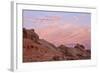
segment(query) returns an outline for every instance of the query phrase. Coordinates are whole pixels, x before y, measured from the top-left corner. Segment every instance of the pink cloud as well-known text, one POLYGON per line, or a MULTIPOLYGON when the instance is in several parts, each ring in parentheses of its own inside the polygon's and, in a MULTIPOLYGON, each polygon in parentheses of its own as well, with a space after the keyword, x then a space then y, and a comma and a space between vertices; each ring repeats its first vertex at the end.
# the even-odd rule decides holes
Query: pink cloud
POLYGON ((33 24, 40 27, 40 25, 46 26, 43 28, 39 28, 39 29, 37 28, 35 29, 38 34, 42 40, 43 39, 44 39, 52 43, 53 43, 58 46, 59 45, 64 44, 64 45, 68 44, 79 43, 90 45, 90 29, 89 27, 85 27, 81 25, 75 24, 71 24, 66 22, 65 20, 62 25, 62 20, 60 16, 48 16, 43 18, 39 18, 33 19, 29 18, 29 20, 33 22, 33 24))
POLYGON ((37 33, 39 34, 40 38, 44 39, 50 42, 56 44, 54 45, 66 44, 64 45, 74 43, 79 43, 83 44, 86 43, 90 41, 90 29, 85 27, 73 25, 71 24, 67 24, 66 22, 66 25, 57 25, 60 23, 53 23, 55 24, 50 24, 47 28, 43 29, 36 30, 37 33))
POLYGON ((52 14, 54 15, 49 14, 51 15, 46 14, 42 15, 34 15, 34 12, 31 13, 33 14, 29 14, 24 16, 24 20, 23 27, 25 27, 31 29, 35 29, 36 32, 36 34, 37 32, 41 39, 44 39, 52 43, 53 43, 58 46, 58 45, 62 44, 66 45, 67 44, 79 43, 86 44, 90 45, 90 34, 91 36, 90 31, 90 23, 86 22, 89 21, 91 21, 85 16, 87 16, 86 13, 84 17, 84 14, 78 15, 75 14, 74 16, 74 14, 70 15, 64 15, 60 14, 62 15, 58 14, 60 15, 56 14, 58 15, 54 14, 56 15, 52 14))

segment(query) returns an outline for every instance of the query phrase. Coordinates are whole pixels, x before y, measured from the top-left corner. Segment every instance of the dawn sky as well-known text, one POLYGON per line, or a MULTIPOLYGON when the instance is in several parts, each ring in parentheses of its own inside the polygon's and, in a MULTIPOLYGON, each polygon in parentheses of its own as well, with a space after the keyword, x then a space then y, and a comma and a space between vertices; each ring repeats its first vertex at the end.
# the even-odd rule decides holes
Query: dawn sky
POLYGON ((85 45, 86 48, 89 49, 91 48, 91 14, 89 13, 83 13, 67 12, 59 12, 43 11, 39 11, 27 10, 23 10, 23 27, 27 28, 28 29, 33 29, 31 28, 35 29, 36 33, 38 34, 41 39, 44 39, 56 45, 57 46, 61 45, 62 44, 66 45, 67 46, 71 46, 75 44, 75 43, 79 43, 85 45))

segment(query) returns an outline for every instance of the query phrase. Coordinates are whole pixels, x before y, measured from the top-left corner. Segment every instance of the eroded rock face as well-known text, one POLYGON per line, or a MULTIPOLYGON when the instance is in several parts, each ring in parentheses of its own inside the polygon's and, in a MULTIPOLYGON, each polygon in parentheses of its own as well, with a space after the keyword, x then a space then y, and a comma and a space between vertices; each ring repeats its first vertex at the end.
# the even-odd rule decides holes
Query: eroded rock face
POLYGON ((56 46, 55 46, 47 41, 42 39, 39 39, 39 36, 33 31, 35 30, 28 30, 24 29, 23 32, 23 62, 32 62, 47 61, 53 61, 57 59, 56 57, 58 57, 59 61, 63 55, 60 51, 56 50, 56 46))
POLYGON ((64 54, 64 58, 67 60, 72 60, 85 59, 90 59, 90 53, 88 53, 84 46, 79 44, 76 44, 74 48, 72 47, 67 47, 63 45, 61 45, 58 47, 60 51, 64 54))
POLYGON ((34 29, 25 30, 27 29, 23 28, 23 29, 23 38, 27 38, 36 42, 37 41, 39 40, 39 36, 35 33, 34 29))
POLYGON ((36 33, 34 29, 27 29, 23 28, 23 62, 37 62, 48 61, 52 61, 67 60, 71 60, 86 59, 90 59, 91 55, 91 51, 90 50, 86 50, 84 46, 79 44, 76 44, 75 47, 68 47, 64 45, 59 45, 61 46, 57 47, 53 44, 43 39, 39 39, 39 35, 36 33))
POLYGON ((77 43, 74 47, 74 48, 85 49, 84 45, 78 44, 77 43))

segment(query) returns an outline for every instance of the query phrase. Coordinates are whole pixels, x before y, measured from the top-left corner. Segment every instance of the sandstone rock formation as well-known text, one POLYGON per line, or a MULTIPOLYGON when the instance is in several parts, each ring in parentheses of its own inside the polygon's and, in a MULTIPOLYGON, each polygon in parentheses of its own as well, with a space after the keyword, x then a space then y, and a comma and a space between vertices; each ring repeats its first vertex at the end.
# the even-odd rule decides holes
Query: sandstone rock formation
POLYGON ((32 30, 34 29, 28 30, 27 31, 24 27, 23 32, 23 62, 27 62, 42 61, 47 61, 52 60, 50 61, 55 60, 56 60, 55 57, 58 57, 60 61, 61 56, 63 56, 61 52, 57 50, 56 50, 54 45, 50 43, 45 40, 41 39, 39 39, 39 36, 32 30))
POLYGON ((35 33, 34 29, 30 29, 26 30, 27 29, 23 28, 23 38, 27 38, 35 42, 37 42, 39 40, 39 36, 35 33))
POLYGON ((48 61, 52 61, 67 60, 73 60, 86 59, 90 59, 91 55, 90 56, 91 52, 90 50, 86 50, 84 46, 79 44, 76 44, 75 47, 66 47, 65 45, 61 45, 58 47, 57 47, 53 44, 43 39, 40 39, 38 34, 34 32, 36 31, 33 29, 27 29, 23 28, 23 62, 35 62, 48 61))

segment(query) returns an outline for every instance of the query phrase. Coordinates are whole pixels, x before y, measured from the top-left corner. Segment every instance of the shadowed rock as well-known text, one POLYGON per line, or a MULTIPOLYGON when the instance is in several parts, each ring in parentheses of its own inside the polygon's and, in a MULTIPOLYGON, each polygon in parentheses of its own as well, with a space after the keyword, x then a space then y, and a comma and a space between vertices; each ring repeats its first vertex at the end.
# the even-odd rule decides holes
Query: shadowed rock
POLYGON ((85 59, 89 59, 90 57, 90 53, 87 53, 87 51, 83 45, 77 44, 76 44, 74 48, 70 47, 66 47, 65 45, 61 45, 58 47, 60 51, 64 54, 64 59, 68 60, 72 60, 85 59))
POLYGON ((35 33, 34 29, 30 29, 26 30, 27 29, 23 28, 23 38, 27 38, 32 40, 36 42, 37 41, 39 40, 39 36, 35 33))
POLYGON ((73 47, 76 48, 85 49, 84 45, 78 44, 77 44, 73 47))

